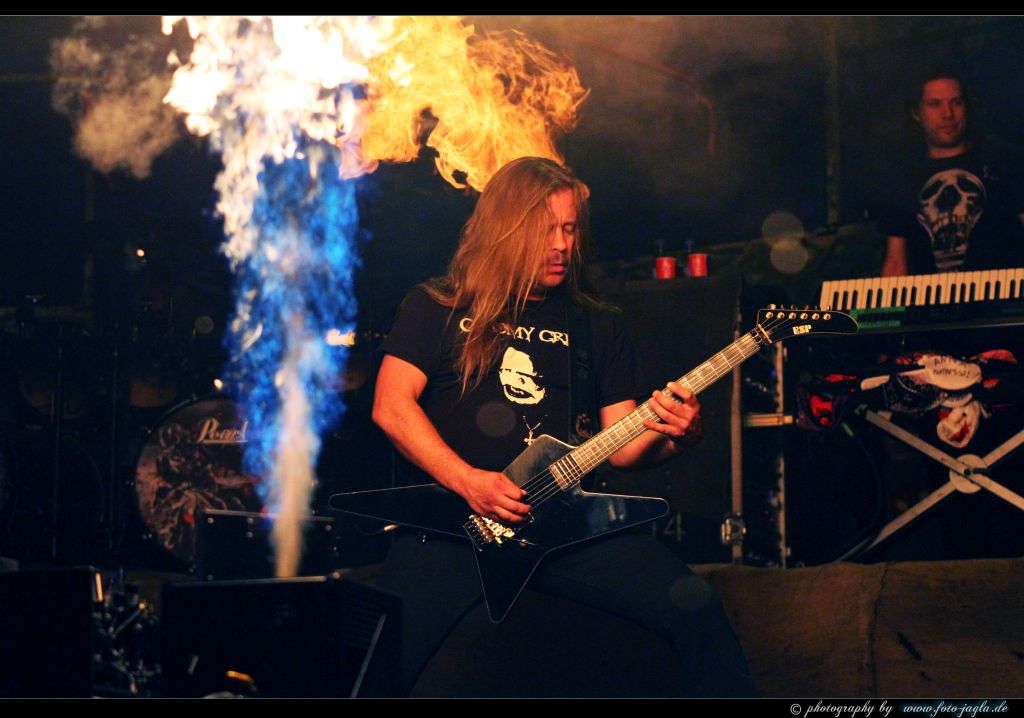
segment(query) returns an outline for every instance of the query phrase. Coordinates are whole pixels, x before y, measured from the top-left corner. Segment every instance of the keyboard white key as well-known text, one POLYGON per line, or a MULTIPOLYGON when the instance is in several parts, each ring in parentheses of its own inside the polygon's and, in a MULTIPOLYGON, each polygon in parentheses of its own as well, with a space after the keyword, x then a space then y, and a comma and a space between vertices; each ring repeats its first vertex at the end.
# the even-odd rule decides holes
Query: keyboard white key
POLYGON ((823 283, 819 306, 829 306, 836 310, 862 309, 974 302, 1024 297, 1024 267, 1015 269, 985 270, 974 272, 953 272, 895 277, 856 278, 841 280, 830 280, 823 283))

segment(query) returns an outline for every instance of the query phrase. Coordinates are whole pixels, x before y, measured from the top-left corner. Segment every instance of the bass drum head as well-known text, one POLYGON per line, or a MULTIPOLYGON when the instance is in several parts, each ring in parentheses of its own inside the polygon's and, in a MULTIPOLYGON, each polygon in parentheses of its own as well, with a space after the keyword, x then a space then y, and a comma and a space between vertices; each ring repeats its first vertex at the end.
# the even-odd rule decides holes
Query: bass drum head
POLYGON ((187 402, 170 410, 151 431, 140 453, 136 468, 135 489, 141 516, 153 537, 166 549, 188 564, 193 564, 197 554, 198 524, 201 511, 213 509, 252 512, 259 512, 264 508, 257 490, 257 478, 243 473, 242 452, 245 444, 252 438, 249 425, 240 418, 236 405, 228 399, 218 397, 187 402))

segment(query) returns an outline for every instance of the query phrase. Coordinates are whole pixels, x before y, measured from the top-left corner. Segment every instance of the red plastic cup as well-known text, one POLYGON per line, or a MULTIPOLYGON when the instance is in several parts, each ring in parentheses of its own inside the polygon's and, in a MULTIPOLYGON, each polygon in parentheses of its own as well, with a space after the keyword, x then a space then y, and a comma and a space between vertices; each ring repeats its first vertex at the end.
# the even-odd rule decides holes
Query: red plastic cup
POLYGON ((690 253, 687 258, 690 277, 703 277, 707 276, 707 254, 703 253, 690 253))
POLYGON ((670 279, 676 277, 676 266, 677 262, 675 257, 669 256, 655 257, 655 277, 658 279, 670 279))

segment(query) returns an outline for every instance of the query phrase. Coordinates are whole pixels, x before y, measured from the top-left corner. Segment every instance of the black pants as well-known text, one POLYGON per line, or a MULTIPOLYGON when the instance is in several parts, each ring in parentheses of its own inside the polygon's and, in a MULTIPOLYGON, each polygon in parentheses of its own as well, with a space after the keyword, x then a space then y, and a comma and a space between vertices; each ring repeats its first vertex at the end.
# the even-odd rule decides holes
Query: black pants
MULTIPOLYGON (((621 533, 557 551, 546 557, 530 581, 530 588, 595 607, 634 621, 667 639, 676 651, 682 667, 681 681, 687 695, 723 697, 758 695, 741 648, 714 590, 667 548, 649 536, 621 533)), ((397 535, 377 584, 403 597, 403 638, 402 683, 407 694, 424 667, 459 620, 482 599, 480 581, 469 541, 430 536, 424 542, 419 534, 408 532, 397 535)))

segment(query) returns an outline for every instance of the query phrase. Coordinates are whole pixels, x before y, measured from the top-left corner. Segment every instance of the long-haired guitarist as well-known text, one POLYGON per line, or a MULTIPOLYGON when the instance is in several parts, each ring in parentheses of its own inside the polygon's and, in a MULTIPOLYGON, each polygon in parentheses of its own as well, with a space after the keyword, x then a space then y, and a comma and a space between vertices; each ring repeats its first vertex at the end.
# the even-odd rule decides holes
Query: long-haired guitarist
MULTIPOLYGON (((635 409, 633 350, 620 320, 588 290, 580 275, 588 238, 587 187, 567 169, 550 160, 530 157, 509 162, 492 177, 479 199, 445 277, 414 288, 405 299, 383 348, 385 354, 377 381, 373 418, 408 461, 465 500, 467 511, 513 527, 525 521, 535 498, 501 472, 542 433, 567 441, 571 431, 570 348, 577 326, 570 319, 573 307, 584 307, 590 346, 586 354, 600 425, 606 428, 635 409)), ((675 554, 649 536, 618 533, 555 552, 540 565, 529 586, 628 617, 669 638, 681 659, 684 691, 696 695, 753 695, 754 688, 743 654, 714 593, 675 554)), ((402 595, 405 609, 402 678, 407 689, 457 621, 482 597, 469 541, 400 532, 382 571, 380 585, 402 595)), ((680 402, 654 391, 650 402, 660 421, 645 421, 648 430, 608 458, 618 469, 649 465, 675 456, 700 437, 700 406, 693 393, 672 382, 668 387, 680 402)))

